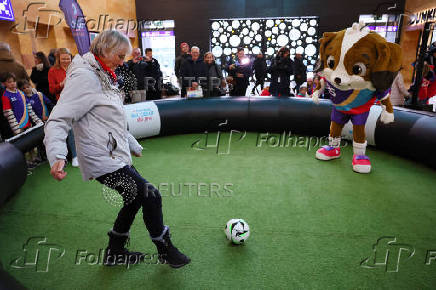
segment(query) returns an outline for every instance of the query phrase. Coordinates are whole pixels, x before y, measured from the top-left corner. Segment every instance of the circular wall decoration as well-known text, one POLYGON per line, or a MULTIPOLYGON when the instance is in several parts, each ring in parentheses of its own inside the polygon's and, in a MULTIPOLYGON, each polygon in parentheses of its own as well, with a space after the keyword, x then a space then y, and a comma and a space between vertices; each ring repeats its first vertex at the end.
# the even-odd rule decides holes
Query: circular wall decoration
POLYGON ((281 47, 286 46, 290 49, 291 56, 293 59, 296 53, 303 54, 303 59, 308 65, 308 71, 311 71, 318 57, 318 29, 319 17, 284 17, 282 18, 226 19, 216 19, 210 20, 210 49, 217 58, 225 55, 229 61, 229 56, 236 54, 237 47, 241 46, 248 55, 252 54, 251 58, 260 52, 265 53, 267 60, 273 58, 281 47))
POLYGON ((234 47, 240 46, 239 45, 241 41, 240 37, 236 35, 232 35, 229 40, 230 44, 234 47))

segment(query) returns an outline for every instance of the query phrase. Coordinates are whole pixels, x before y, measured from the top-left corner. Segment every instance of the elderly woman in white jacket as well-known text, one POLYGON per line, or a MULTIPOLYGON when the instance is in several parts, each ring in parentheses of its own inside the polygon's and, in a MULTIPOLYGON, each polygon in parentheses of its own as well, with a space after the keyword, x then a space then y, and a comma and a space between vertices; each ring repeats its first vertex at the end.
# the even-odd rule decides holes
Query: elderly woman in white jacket
POLYGON ((81 173, 84 180, 95 179, 101 183, 118 191, 123 197, 124 205, 119 212, 113 227, 108 233, 109 244, 105 252, 104 265, 135 264, 140 262, 145 256, 138 252, 129 252, 125 247, 129 235, 129 231, 138 210, 142 207, 143 219, 151 238, 158 250, 160 261, 175 268, 184 266, 191 260, 171 244, 169 228, 163 224, 161 195, 158 190, 146 181, 132 165, 131 151, 135 156, 141 156, 142 147, 128 131, 120 91, 117 86, 115 68, 123 63, 125 57, 131 50, 130 40, 121 33, 112 29, 99 34, 91 44, 90 52, 74 58, 68 69, 64 88, 59 101, 52 112, 45 126, 45 137, 44 142, 51 168, 51 175, 59 181, 65 178, 67 174, 64 170, 67 153, 66 138, 71 127, 73 128, 81 173))

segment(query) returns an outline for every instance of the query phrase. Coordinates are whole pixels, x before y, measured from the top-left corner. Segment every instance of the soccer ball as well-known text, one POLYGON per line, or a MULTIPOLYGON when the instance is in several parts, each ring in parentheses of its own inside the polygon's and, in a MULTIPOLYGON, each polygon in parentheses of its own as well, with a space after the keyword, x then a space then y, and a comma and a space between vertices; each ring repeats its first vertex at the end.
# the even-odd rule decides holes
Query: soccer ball
POLYGON ((245 220, 241 219, 232 219, 227 222, 227 223, 224 231, 228 240, 232 241, 235 244, 241 244, 245 242, 248 238, 250 234, 250 231, 249 226, 245 220))

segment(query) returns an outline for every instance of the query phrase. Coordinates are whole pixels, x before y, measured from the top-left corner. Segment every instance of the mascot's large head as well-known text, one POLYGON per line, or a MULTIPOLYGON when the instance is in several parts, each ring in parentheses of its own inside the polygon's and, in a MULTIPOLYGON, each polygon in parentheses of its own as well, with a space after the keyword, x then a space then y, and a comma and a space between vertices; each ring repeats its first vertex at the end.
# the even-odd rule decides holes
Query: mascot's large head
POLYGON ((320 41, 320 53, 321 69, 325 78, 333 85, 340 90, 361 89, 369 89, 373 90, 384 91, 391 87, 393 81, 401 66, 402 57, 401 49, 399 45, 387 42, 385 39, 376 33, 372 32, 362 23, 354 23, 352 27, 338 32, 328 32, 324 33, 320 41))

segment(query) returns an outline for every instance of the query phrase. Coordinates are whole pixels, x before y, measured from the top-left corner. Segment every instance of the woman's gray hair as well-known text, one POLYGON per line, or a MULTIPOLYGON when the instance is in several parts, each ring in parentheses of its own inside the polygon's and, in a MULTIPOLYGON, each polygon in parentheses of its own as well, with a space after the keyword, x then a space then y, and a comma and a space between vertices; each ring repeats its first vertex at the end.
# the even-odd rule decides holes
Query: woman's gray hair
POLYGON ((125 46, 128 50, 126 54, 130 53, 132 49, 131 44, 128 38, 122 33, 116 30, 105 30, 98 35, 92 42, 90 47, 90 51, 94 54, 98 56, 108 56, 115 53, 120 50, 125 46))
POLYGON ((204 58, 208 55, 212 55, 212 56, 215 61, 215 57, 211 51, 209 51, 204 54, 204 58))

